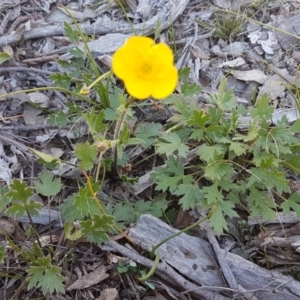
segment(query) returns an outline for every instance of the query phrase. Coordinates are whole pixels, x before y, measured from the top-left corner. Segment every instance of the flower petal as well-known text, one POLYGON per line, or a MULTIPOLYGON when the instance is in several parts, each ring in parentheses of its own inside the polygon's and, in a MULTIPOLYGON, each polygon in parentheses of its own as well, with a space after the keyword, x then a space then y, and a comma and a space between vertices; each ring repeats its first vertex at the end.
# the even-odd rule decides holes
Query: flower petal
POLYGON ((169 46, 167 44, 161 43, 159 44, 157 44, 152 47, 154 56, 153 58, 155 62, 156 63, 173 64, 174 60, 173 53, 169 46))
POLYGON ((151 83, 150 81, 142 80, 136 76, 131 76, 133 77, 127 77, 125 81, 125 86, 128 93, 135 98, 139 100, 143 100, 151 96, 151 92, 152 88, 151 83))
POLYGON ((128 38, 125 44, 114 53, 112 64, 112 68, 115 75, 124 81, 128 93, 135 98, 142 100, 152 96, 157 99, 161 99, 170 95, 176 87, 178 79, 178 75, 176 67, 174 65, 174 59, 172 51, 168 45, 161 43, 156 45, 151 38, 140 36, 134 36, 129 38, 128 38))
POLYGON ((132 50, 139 50, 148 48, 152 46, 153 45, 155 45, 153 39, 143 36, 132 36, 127 39, 124 45, 124 46, 129 48, 132 50))
POLYGON ((134 36, 127 39, 124 45, 118 49, 115 53, 113 57, 112 63, 112 67, 113 71, 117 77, 124 80, 128 75, 128 73, 135 72, 139 69, 141 62, 149 59, 149 55, 147 50, 152 46, 154 42, 151 38, 140 36, 134 36))
POLYGON ((173 93, 176 87, 178 80, 178 73, 176 67, 173 65, 164 65, 163 69, 158 72, 157 75, 156 79, 152 81, 152 91, 151 95, 155 98, 158 99, 162 99, 169 96, 169 95, 173 93))

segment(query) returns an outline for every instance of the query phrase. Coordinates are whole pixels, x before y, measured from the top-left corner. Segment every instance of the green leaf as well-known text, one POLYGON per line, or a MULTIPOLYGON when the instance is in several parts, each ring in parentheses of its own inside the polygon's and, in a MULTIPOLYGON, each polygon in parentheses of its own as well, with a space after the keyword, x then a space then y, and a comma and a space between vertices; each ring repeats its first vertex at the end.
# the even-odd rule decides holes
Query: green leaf
POLYGON ((3 264, 4 262, 6 252, 5 251, 5 247, 6 246, 2 245, 0 247, 0 264, 3 264))
POLYGON ((269 104, 270 100, 270 98, 268 94, 264 94, 258 99, 257 100, 254 108, 250 109, 250 113, 253 118, 257 118, 256 117, 259 119, 266 118, 267 120, 271 118, 275 108, 271 105, 269 104))
POLYGON ((200 203, 203 198, 203 191, 197 186, 199 185, 187 184, 180 184, 174 194, 178 196, 182 196, 179 201, 179 204, 181 204, 183 210, 195 209, 196 205, 200 203))
POLYGON ((0 212, 4 210, 9 203, 11 203, 11 199, 7 194, 8 190, 9 192, 9 187, 7 186, 0 186, 0 212))
POLYGON ((126 143, 127 146, 134 145, 139 145, 143 143, 144 141, 142 139, 136 138, 129 138, 126 143))
POLYGON ((282 202, 280 207, 282 208, 283 212, 284 216, 285 215, 289 214, 291 210, 295 211, 299 219, 300 217, 300 202, 299 195, 300 194, 297 193, 293 194, 286 200, 282 202))
POLYGON ((202 188, 202 190, 205 196, 204 196, 208 205, 211 206, 215 204, 216 205, 220 205, 223 201, 224 196, 223 195, 220 191, 219 187, 217 182, 215 182, 210 186, 206 186, 202 188))
POLYGON ((35 265, 30 267, 27 271, 29 275, 28 279, 28 285, 27 289, 29 290, 32 288, 41 288, 43 294, 45 295, 48 293, 52 294, 55 290, 58 293, 64 293, 65 291, 63 283, 65 280, 61 273, 63 268, 56 266, 52 266, 50 257, 43 257, 41 258, 36 258, 35 265))
POLYGON ((160 131, 162 127, 162 125, 157 123, 143 123, 139 125, 135 132, 136 137, 144 141, 143 142, 141 145, 143 148, 147 148, 148 147, 154 142, 156 138, 160 133, 160 131))
MULTIPOLYGON (((123 145, 121 144, 126 144, 130 137, 130 132, 128 128, 128 124, 124 124, 123 130, 121 131, 119 139, 120 139, 120 143, 119 146, 120 144, 123 148, 123 145)), ((121 152, 121 150, 119 154, 123 154, 121 152)))
POLYGON ((117 115, 115 111, 111 108, 106 108, 104 112, 105 116, 105 120, 108 121, 113 121, 117 120, 117 115))
POLYGON ((161 190, 164 192, 169 189, 169 191, 173 194, 180 184, 185 184, 189 183, 193 180, 191 176, 188 176, 184 174, 184 168, 182 163, 179 159, 172 157, 171 157, 167 160, 166 165, 166 167, 156 167, 155 166, 154 171, 150 176, 150 180, 154 181, 157 185, 155 189, 157 190, 161 190))
POLYGON ((180 138, 176 133, 172 132, 168 133, 162 133, 162 134, 158 143, 156 144, 157 148, 157 152, 161 154, 165 154, 170 157, 173 153, 177 152, 179 156, 184 157, 185 157, 189 150, 189 147, 182 143, 181 139, 180 138))
POLYGON ((135 212, 133 208, 133 204, 131 203, 118 203, 114 206, 110 205, 110 204, 104 207, 105 210, 107 214, 113 216, 115 221, 119 228, 123 229, 126 227, 123 225, 127 225, 136 221, 135 212))
POLYGON ((237 101, 232 89, 227 89, 227 80, 224 76, 221 80, 218 92, 217 94, 211 96, 211 102, 217 105, 217 107, 221 109, 222 110, 232 110, 237 107, 237 101))
MULTIPOLYGON (((86 217, 88 217, 92 216, 96 214, 100 214, 101 213, 97 204, 96 204, 90 189, 88 185, 84 186, 86 187, 81 187, 75 196, 74 207, 73 209, 75 209, 79 212, 78 216, 82 215, 86 217)), ((100 184, 98 182, 96 183, 91 182, 92 188, 92 189, 96 194, 98 192, 100 188, 100 184)), ((67 214, 70 215, 70 213, 67 214)))
POLYGON ((156 41, 160 36, 162 29, 162 23, 160 18, 158 16, 156 23, 154 34, 154 40, 156 41))
POLYGON ((1 52, 0 55, 0 65, 6 61, 10 60, 11 58, 11 57, 8 53, 4 52, 1 52))
POLYGON ((192 116, 194 111, 199 109, 198 108, 198 101, 195 97, 195 99, 191 98, 188 99, 181 94, 175 94, 170 97, 170 98, 173 105, 172 110, 175 111, 169 121, 176 123, 182 124, 183 125, 187 123, 185 122, 188 122, 192 116))
POLYGON ((65 22, 64 23, 64 35, 69 38, 72 42, 74 42, 78 43, 80 38, 80 34, 77 30, 73 29, 73 28, 69 23, 65 22))
POLYGON ((209 146, 205 144, 204 144, 200 146, 199 145, 197 152, 201 159, 202 160, 208 163, 212 162, 219 159, 222 159, 227 151, 226 146, 222 145, 215 145, 209 146))
POLYGON ((195 83, 192 83, 184 82, 181 87, 181 94, 186 97, 190 96, 197 95, 202 91, 202 87, 201 87, 195 83))
POLYGON ((294 134, 299 133, 300 133, 300 119, 298 118, 291 127, 291 130, 294 134))
POLYGON ((69 195, 64 201, 64 202, 59 205, 59 208, 63 219, 66 223, 70 223, 75 221, 78 220, 83 220, 85 216, 85 214, 82 210, 78 209, 75 205, 75 195, 69 195))
POLYGON ((194 129, 191 135, 190 134, 190 139, 194 139, 195 140, 200 141, 202 140, 204 135, 204 131, 201 129, 194 129))
POLYGON ((142 215, 145 214, 150 214, 160 219, 167 208, 168 204, 168 201, 163 197, 159 199, 158 198, 155 202, 149 201, 140 200, 134 205, 134 209, 136 217, 137 218, 142 215))
POLYGON ((209 220, 209 224, 214 230, 217 235, 221 235, 222 234, 224 230, 228 231, 228 226, 222 210, 222 206, 220 205, 217 205, 213 214, 210 218, 209 220))
POLYGON ((24 216, 26 214, 24 213, 28 213, 32 216, 39 215, 39 212, 43 206, 41 203, 36 202, 32 200, 31 200, 27 202, 29 203, 14 203, 6 210, 6 214, 12 215, 16 218, 20 218, 24 216))
POLYGON ((113 231, 115 226, 114 217, 105 215, 101 216, 97 215, 94 215, 93 218, 85 221, 81 221, 80 223, 82 230, 83 234, 86 236, 88 241, 93 243, 100 244, 109 241, 109 238, 108 233, 113 231))
POLYGON ((232 140, 241 140, 247 143, 248 142, 250 142, 256 140, 259 135, 260 128, 256 122, 253 122, 248 125, 248 130, 246 135, 242 134, 236 134, 235 137, 232 138, 232 140))
POLYGON ((53 82, 53 85, 56 86, 61 87, 67 89, 69 89, 71 85, 72 77, 70 76, 66 73, 57 73, 59 74, 54 74, 49 77, 53 82))
POLYGON ((256 168, 252 168, 248 171, 252 174, 251 176, 248 180, 248 182, 247 186, 249 187, 253 185, 254 183, 258 183, 258 186, 264 188, 271 189, 270 190, 274 188, 281 195, 283 191, 284 192, 290 193, 289 182, 286 178, 286 173, 284 172, 279 171, 270 169, 256 168))
POLYGON ((190 68, 189 67, 186 67, 178 69, 178 75, 180 80, 187 80, 190 72, 190 68))
POLYGON ((73 54, 71 55, 77 58, 81 58, 85 56, 85 52, 80 49, 77 47, 74 48, 70 50, 69 51, 70 54, 73 54))
POLYGON ((126 103, 126 98, 122 89, 115 87, 112 94, 109 95, 109 99, 110 105, 113 110, 117 111, 118 109, 121 105, 126 103))
POLYGON ((89 113, 83 114, 83 115, 84 120, 86 121, 89 127, 89 130, 93 136, 94 137, 101 134, 107 127, 106 123, 105 125, 104 122, 104 115, 103 111, 99 112, 93 109, 88 112, 89 113))
POLYGON ((246 144, 241 143, 237 142, 231 142, 229 148, 229 150, 234 152, 236 156, 240 156, 246 154, 246 153, 249 148, 250 147, 246 144))
POLYGON ((240 156, 244 154, 249 150, 249 146, 247 144, 239 142, 234 142, 226 138, 222 138, 218 141, 221 143, 223 143, 229 145, 229 150, 235 152, 233 153, 237 156, 240 156))
POLYGON ((50 197, 48 196, 53 196, 59 193, 62 188, 62 184, 60 178, 54 178, 53 174, 49 172, 45 171, 41 172, 38 177, 39 181, 36 182, 35 185, 37 192, 45 196, 50 197))
POLYGON ((262 216, 264 220, 273 220, 275 215, 275 210, 276 205, 274 201, 274 200, 269 197, 268 192, 259 190, 252 186, 249 189, 250 192, 247 198, 248 201, 250 206, 251 214, 254 217, 262 216))
POLYGON ((31 187, 28 187, 26 183, 21 181, 15 178, 11 184, 10 183, 9 190, 6 195, 9 197, 11 197, 13 201, 17 201, 20 200, 25 203, 27 202, 28 198, 29 198, 33 195, 34 191, 35 190, 31 187))
POLYGON ((29 148, 29 150, 44 162, 48 164, 51 163, 56 163, 54 164, 60 163, 60 160, 57 158, 51 155, 47 154, 44 153, 39 151, 32 148, 29 148))
POLYGON ((278 157, 283 154, 288 154, 292 153, 290 145, 297 145, 300 141, 292 135, 294 135, 290 128, 287 128, 287 125, 283 123, 277 125, 269 130, 268 129, 268 123, 264 124, 262 123, 263 126, 267 128, 264 128, 259 131, 259 137, 256 143, 255 147, 254 154, 261 152, 261 150, 264 150, 269 153, 269 152, 274 154, 278 157))
POLYGON ((231 202, 229 201, 225 201, 218 205, 217 204, 215 211, 211 217, 209 221, 209 225, 214 229, 217 235, 223 234, 223 230, 229 231, 228 230, 228 225, 224 215, 226 215, 230 218, 237 217, 239 217, 237 213, 233 210, 234 206, 235 205, 231 202))
POLYGON ((204 176, 210 180, 214 181, 215 180, 220 180, 225 177, 225 178, 229 178, 235 174, 235 171, 230 163, 227 162, 222 160, 218 160, 220 161, 216 161, 209 164, 204 168, 204 172, 205 172, 204 176))
POLYGON ((91 170, 94 166, 95 161, 97 157, 98 153, 96 146, 97 145, 92 145, 88 142, 80 144, 77 144, 74 149, 77 157, 80 161, 79 166, 79 168, 87 171, 91 170))
POLYGON ((287 156, 286 154, 284 161, 281 163, 285 166, 288 167, 291 171, 297 175, 299 175, 300 173, 300 155, 294 154, 288 154, 287 156))
POLYGON ((62 111, 58 111, 58 112, 51 113, 47 119, 47 123, 51 125, 60 126, 62 127, 63 126, 67 125, 68 121, 68 118, 66 114, 62 111))
POLYGON ((194 110, 189 120, 188 119, 188 124, 193 126, 197 126, 203 129, 204 131, 205 127, 205 124, 207 124, 210 118, 209 114, 207 114, 202 110, 194 110))
POLYGON ((265 169, 270 168, 278 168, 281 161, 281 160, 274 156, 274 154, 265 152, 264 151, 257 154, 253 157, 252 162, 256 165, 254 166, 260 167, 265 169))

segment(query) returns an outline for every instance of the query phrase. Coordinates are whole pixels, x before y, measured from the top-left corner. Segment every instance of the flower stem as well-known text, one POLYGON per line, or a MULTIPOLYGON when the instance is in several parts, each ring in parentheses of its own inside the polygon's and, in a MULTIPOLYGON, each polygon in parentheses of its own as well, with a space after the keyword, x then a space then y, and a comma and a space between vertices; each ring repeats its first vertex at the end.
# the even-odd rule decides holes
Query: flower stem
MULTIPOLYGON (((92 195, 93 199, 101 212, 102 212, 102 214, 106 216, 107 214, 102 206, 100 201, 97 199, 96 194, 93 190, 93 189, 90 178, 85 171, 82 170, 83 173, 87 180, 87 184, 89 188, 92 195)), ((125 237, 131 244, 136 245, 134 241, 120 229, 117 225, 113 225, 114 229, 115 229, 125 237)))
POLYGON ((100 151, 97 167, 95 179, 95 183, 96 182, 99 180, 99 176, 101 168, 103 155, 105 153, 101 152, 100 151))
POLYGON ((89 93, 92 88, 93 87, 99 82, 104 79, 110 76, 111 75, 111 71, 109 71, 105 73, 100 76, 87 87, 85 86, 81 89, 80 94, 81 95, 85 95, 89 93))
MULTIPOLYGON (((129 96, 129 97, 122 110, 116 124, 115 128, 114 137, 113 136, 114 141, 119 141, 120 134, 123 128, 126 117, 128 110, 129 107, 133 100, 133 97, 129 96)), ((113 153, 114 161, 112 167, 112 173, 116 178, 118 174, 117 167, 117 155, 118 157, 117 150, 117 144, 113 149, 113 153)))
POLYGON ((143 277, 139 277, 138 280, 143 282, 150 278, 155 272, 155 270, 156 270, 159 263, 160 258, 160 254, 158 253, 157 252, 154 263, 149 272, 143 277))

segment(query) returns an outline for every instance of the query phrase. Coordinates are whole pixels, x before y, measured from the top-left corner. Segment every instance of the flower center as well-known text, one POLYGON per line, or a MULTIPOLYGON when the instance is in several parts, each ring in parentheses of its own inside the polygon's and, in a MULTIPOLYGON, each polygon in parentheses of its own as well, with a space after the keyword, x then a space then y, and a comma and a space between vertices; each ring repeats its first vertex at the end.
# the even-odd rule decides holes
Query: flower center
POLYGON ((149 80, 151 76, 152 72, 152 66, 149 64, 145 63, 141 65, 138 73, 138 77, 143 80, 149 80))

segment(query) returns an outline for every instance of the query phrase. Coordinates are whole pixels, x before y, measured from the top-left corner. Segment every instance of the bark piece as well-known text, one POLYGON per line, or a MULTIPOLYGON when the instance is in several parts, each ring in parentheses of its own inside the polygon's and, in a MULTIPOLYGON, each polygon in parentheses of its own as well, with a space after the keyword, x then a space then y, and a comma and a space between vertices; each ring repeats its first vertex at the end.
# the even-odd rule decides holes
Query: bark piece
POLYGON ((92 272, 80 278, 67 288, 68 291, 84 289, 88 288, 99 283, 109 277, 108 273, 107 275, 106 267, 103 265, 102 265, 96 269, 92 272))
MULTIPOLYGON (((183 233, 179 236, 167 242, 158 249, 162 260, 192 281, 200 286, 204 285, 217 288, 218 287, 227 288, 217 263, 215 255, 211 246, 209 243, 199 238, 193 237, 183 233)), ((294 300, 299 299, 300 291, 300 283, 291 277, 283 275, 279 273, 266 270, 236 255, 222 250, 233 275, 238 283, 244 290, 236 291, 236 294, 248 296, 252 293, 258 299, 270 300, 274 299, 279 300, 289 299, 294 300)), ((143 215, 136 224, 130 231, 129 236, 144 250, 151 251, 153 245, 157 244, 167 237, 178 231, 155 217, 148 215, 143 215)))

